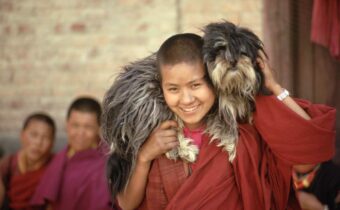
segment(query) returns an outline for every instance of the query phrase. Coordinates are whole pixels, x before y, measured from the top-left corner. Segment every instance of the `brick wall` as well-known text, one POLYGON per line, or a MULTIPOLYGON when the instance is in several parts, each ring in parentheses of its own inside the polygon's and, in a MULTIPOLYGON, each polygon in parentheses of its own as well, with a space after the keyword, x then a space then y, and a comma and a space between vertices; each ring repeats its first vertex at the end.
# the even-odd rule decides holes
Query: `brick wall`
POLYGON ((128 62, 141 58, 156 50, 164 39, 177 32, 191 32, 200 33, 200 28, 210 22, 225 19, 241 25, 249 27, 262 38, 262 0, 219 0, 213 1, 199 0, 56 0, 0 0, 0 146, 11 152, 17 148, 18 137, 22 122, 29 113, 40 110, 49 112, 56 120, 58 128, 56 149, 60 148, 65 142, 64 122, 66 109, 71 101, 79 95, 91 95, 101 101, 105 91, 111 84, 117 71, 120 67, 128 62))

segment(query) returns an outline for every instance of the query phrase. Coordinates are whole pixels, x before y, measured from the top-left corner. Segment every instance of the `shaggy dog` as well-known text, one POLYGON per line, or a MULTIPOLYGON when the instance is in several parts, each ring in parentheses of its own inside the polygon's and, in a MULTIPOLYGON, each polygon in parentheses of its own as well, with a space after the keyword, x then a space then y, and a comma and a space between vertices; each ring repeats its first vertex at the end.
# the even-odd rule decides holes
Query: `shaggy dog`
POLYGON ((230 161, 234 160, 236 153, 236 142, 238 138, 238 123, 251 123, 252 119, 252 114, 255 109, 255 96, 260 92, 268 95, 268 91, 264 88, 263 74, 257 62, 260 50, 265 54, 261 40, 252 32, 245 28, 237 26, 226 21, 218 23, 212 23, 208 25, 203 29, 204 33, 203 37, 204 41, 203 52, 204 60, 207 65, 209 76, 217 93, 218 107, 214 114, 208 118, 208 126, 206 132, 212 136, 212 140, 219 140, 218 145, 228 152, 230 161))
MULTIPOLYGON (((107 174, 113 197, 124 189, 135 165, 138 151, 153 129, 165 120, 176 119, 179 125, 178 133, 179 147, 167 153, 167 157, 171 159, 180 158, 190 162, 194 162, 198 151, 197 147, 191 143, 191 139, 185 139, 182 131, 183 123, 169 109, 165 103, 161 88, 159 72, 156 63, 156 55, 155 54, 125 66, 113 84, 104 97, 103 108, 102 127, 103 139, 108 142, 111 147, 107 168, 107 174)), ((208 72, 218 97, 216 105, 207 116, 207 127, 205 132, 210 136, 212 141, 217 141, 218 145, 228 152, 230 162, 235 158, 238 135, 237 123, 251 123, 252 113, 255 107, 254 102, 255 95, 259 92, 263 85, 263 75, 256 62, 259 50, 263 51, 262 43, 255 34, 244 28, 238 27, 229 22, 225 22, 209 24, 204 29, 204 37, 203 56, 208 68, 208 72)))

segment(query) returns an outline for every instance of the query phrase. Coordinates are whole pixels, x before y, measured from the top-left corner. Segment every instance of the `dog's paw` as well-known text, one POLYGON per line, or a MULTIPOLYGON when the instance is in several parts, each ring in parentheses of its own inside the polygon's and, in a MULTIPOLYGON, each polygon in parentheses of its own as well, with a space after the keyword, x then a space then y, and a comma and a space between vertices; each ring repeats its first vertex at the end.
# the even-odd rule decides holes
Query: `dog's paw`
POLYGON ((185 138, 178 142, 180 143, 180 144, 178 148, 178 154, 180 158, 189 162, 195 162, 197 156, 199 152, 199 151, 198 147, 194 144, 193 143, 192 139, 186 138, 185 138))
POLYGON ((197 146, 193 144, 192 140, 188 138, 183 138, 183 139, 179 141, 179 146, 169 151, 165 154, 168 159, 175 160, 179 157, 184 160, 190 162, 195 162, 197 156, 199 152, 199 150, 197 146))

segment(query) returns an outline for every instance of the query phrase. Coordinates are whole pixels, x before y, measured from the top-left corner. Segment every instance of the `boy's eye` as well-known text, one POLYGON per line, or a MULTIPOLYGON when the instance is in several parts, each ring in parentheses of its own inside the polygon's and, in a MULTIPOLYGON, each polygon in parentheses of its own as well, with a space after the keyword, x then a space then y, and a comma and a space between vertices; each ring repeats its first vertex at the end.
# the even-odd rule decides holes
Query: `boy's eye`
POLYGON ((30 134, 29 132, 30 137, 35 138, 39 135, 35 132, 31 132, 30 134))
POLYGON ((173 88, 168 88, 168 91, 171 92, 175 92, 179 89, 178 88, 172 87, 173 88))
POLYGON ((195 89, 201 86, 201 83, 194 83, 193 85, 192 83, 192 88, 195 89))
POLYGON ((79 124, 75 123, 74 123, 70 125, 74 128, 78 128, 79 126, 79 124))

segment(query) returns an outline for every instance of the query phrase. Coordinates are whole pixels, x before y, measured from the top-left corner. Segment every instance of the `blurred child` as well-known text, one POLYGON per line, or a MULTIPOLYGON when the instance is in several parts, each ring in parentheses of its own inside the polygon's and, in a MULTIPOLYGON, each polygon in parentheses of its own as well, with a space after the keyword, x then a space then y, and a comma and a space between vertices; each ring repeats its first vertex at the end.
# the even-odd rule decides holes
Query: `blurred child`
POLYGON ((35 191, 38 184, 51 158, 51 151, 53 146, 55 135, 55 124, 52 118, 46 114, 42 113, 35 113, 29 116, 28 116, 24 123, 20 137, 21 143, 21 147, 18 152, 3 159, 0 165, 0 169, 3 185, 5 189, 3 208, 27 210, 32 209, 39 209, 42 208, 38 206, 34 207, 30 205, 30 200, 35 191))
POLYGON ((101 105, 94 99, 86 97, 82 97, 75 100, 70 106, 67 113, 66 128, 68 143, 65 149, 59 152, 52 161, 42 179, 32 200, 32 204, 43 205, 47 205, 54 210, 90 210, 101 209, 99 210, 111 209, 110 195, 105 177, 105 164, 106 160, 103 152, 98 145, 100 140, 99 131, 101 112, 101 105))
POLYGON ((326 210, 324 209, 333 210, 340 210, 340 202, 338 199, 340 196, 340 167, 330 160, 319 164, 299 165, 294 166, 293 175, 294 186, 297 191, 297 195, 301 206, 304 210, 326 210))

